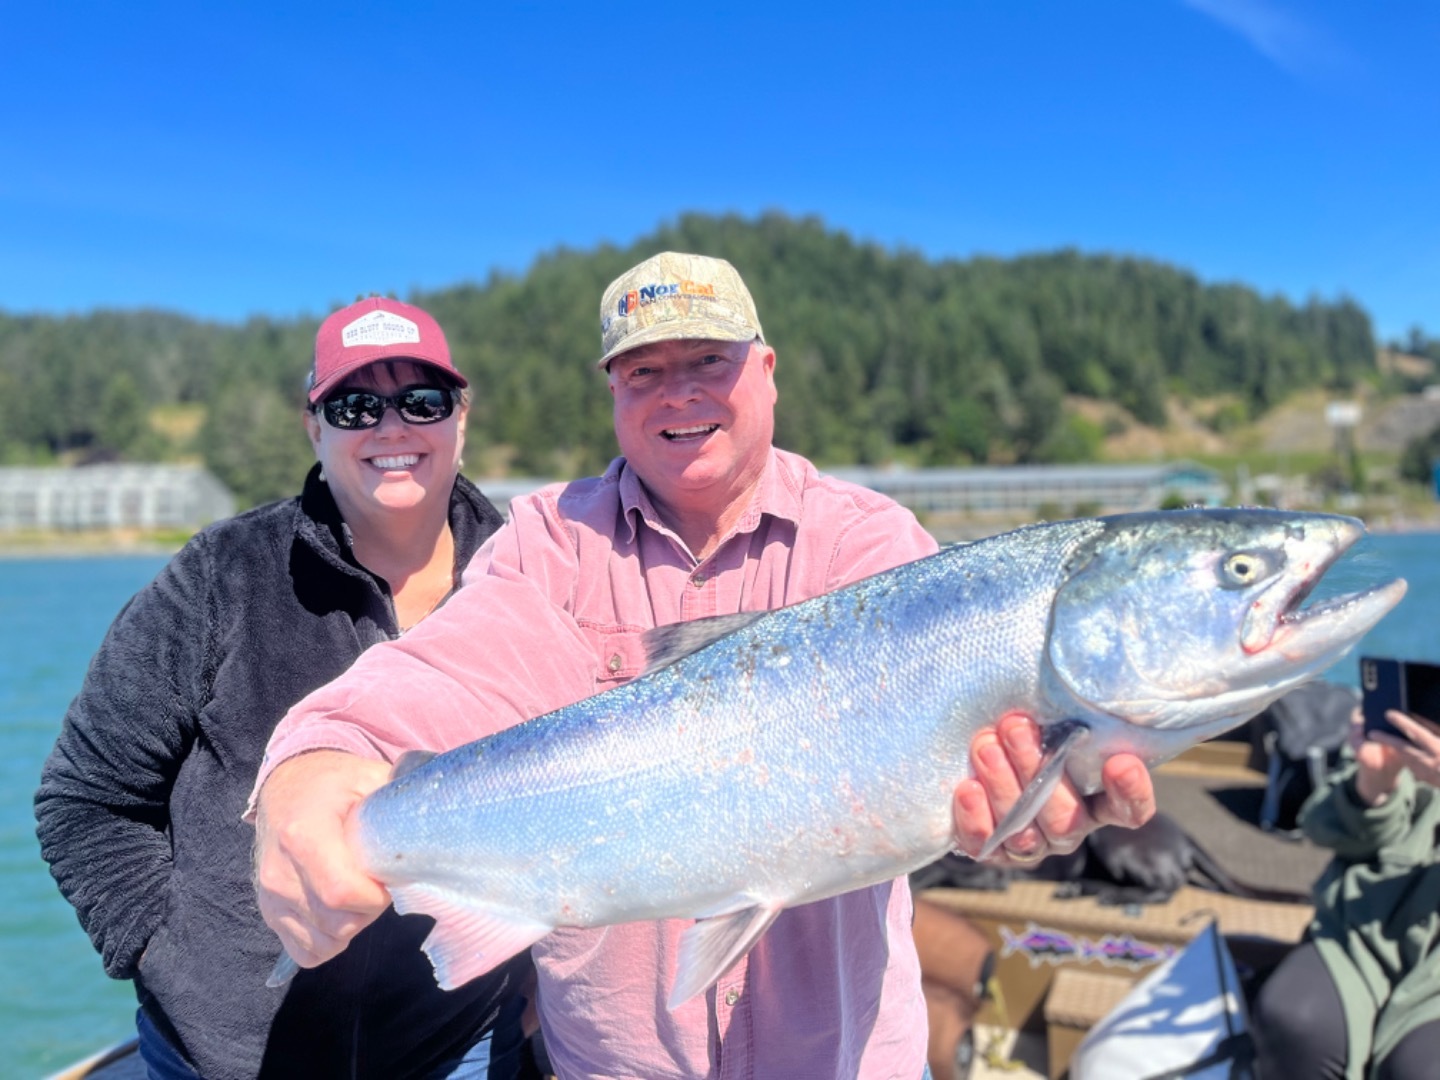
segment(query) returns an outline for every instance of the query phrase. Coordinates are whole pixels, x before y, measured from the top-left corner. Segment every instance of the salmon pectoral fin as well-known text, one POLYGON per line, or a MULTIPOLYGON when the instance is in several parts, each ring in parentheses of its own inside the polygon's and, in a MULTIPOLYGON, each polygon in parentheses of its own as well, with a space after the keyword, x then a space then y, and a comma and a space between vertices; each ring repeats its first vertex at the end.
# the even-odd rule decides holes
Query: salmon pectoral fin
POLYGON ((1090 734, 1090 728, 1081 721, 1065 720, 1048 726, 1044 732, 1044 751, 1039 770, 1022 791, 1016 803, 997 825, 995 830, 976 858, 982 861, 994 854, 1003 842, 1030 824, 1053 793, 1065 774, 1065 765, 1070 755, 1090 734))
POLYGON ((668 1008, 673 1010, 714 983, 749 951, 778 916, 782 909, 777 903, 746 908, 727 915, 702 919, 685 931, 681 937, 676 976, 668 1002, 668 1008))
POLYGON ((443 989, 452 990, 491 970, 545 936, 554 927, 460 897, 450 891, 432 886, 415 884, 390 888, 396 910, 403 914, 418 912, 433 916, 436 924, 421 946, 433 965, 438 985, 443 989))

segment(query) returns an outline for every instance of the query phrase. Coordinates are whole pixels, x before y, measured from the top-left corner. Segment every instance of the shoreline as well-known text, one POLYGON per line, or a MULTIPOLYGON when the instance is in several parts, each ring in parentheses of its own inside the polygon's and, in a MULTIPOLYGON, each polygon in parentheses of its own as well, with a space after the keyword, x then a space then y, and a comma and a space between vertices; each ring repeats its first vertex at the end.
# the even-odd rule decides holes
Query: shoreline
MULTIPOLYGON (((136 532, 114 533, 59 533, 52 535, 29 534, 12 538, 0 534, 0 561, 33 561, 47 559, 108 558, 171 556, 180 550, 193 534, 179 535, 170 531, 162 535, 147 535, 136 532)), ((1033 519, 1002 522, 991 520, 925 520, 922 516, 921 522, 941 543, 968 542, 1033 524, 1033 519)), ((1407 518, 1386 517, 1366 524, 1370 535, 1403 535, 1440 533, 1440 514, 1407 518)))
POLYGON ((24 541, 10 542, 0 538, 0 561, 35 561, 49 559, 110 558, 172 556, 183 547, 183 541, 152 539, 118 540, 107 537, 95 537, 82 540, 72 539, 42 540, 28 538, 24 541))

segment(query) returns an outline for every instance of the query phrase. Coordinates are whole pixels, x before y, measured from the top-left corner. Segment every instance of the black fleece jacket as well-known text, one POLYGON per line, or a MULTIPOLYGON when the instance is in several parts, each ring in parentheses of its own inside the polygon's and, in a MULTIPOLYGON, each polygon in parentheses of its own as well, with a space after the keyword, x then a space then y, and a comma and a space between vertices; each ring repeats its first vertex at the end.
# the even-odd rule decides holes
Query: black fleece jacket
MULTIPOLYGON (((316 467, 298 498, 264 506, 203 529, 118 615, 95 657, 43 770, 35 802, 42 855, 113 977, 134 980, 141 1008, 207 1078, 421 1076, 463 1051, 491 1026, 528 968, 527 955, 453 992, 441 991, 419 946, 432 921, 387 911, 338 957, 274 990, 264 984, 280 952, 279 941, 259 917, 252 882, 253 827, 240 821, 270 733, 292 703, 345 671, 367 647, 399 634, 388 586, 354 562, 336 504, 316 467)), ((457 575, 503 519, 473 484, 459 478, 449 508, 457 575)))

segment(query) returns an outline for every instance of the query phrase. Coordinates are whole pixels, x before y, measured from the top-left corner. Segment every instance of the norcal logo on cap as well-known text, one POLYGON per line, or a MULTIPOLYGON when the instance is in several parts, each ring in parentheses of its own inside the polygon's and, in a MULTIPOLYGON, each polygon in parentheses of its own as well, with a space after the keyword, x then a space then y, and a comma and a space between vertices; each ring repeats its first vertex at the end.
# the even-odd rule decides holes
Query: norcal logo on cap
POLYGON ((627 316, 638 308, 672 296, 683 296, 714 299, 715 295, 715 286, 710 283, 701 283, 685 280, 677 283, 647 285, 627 292, 618 300, 617 313, 621 316, 627 316))
POLYGON ((342 345, 346 347, 369 346, 380 346, 398 343, 419 343, 421 339, 418 326, 412 321, 398 314, 376 310, 346 325, 341 332, 342 345))

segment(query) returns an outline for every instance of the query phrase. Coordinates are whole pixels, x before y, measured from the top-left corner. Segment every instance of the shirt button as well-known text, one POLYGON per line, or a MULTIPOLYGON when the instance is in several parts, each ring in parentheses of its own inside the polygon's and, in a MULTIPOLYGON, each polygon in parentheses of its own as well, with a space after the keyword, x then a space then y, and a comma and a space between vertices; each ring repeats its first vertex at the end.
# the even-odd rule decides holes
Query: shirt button
POLYGON ((691 582, 692 586, 696 588, 701 588, 705 585, 707 578, 703 573, 697 573, 692 577, 691 582))
POLYGON ((608 661, 608 669, 611 673, 615 673, 619 671, 622 665, 622 657, 617 653, 611 656, 608 661))
POLYGON ((726 992, 724 1000, 727 1006, 733 1006, 737 1003, 739 996, 738 991, 732 989, 726 992))

